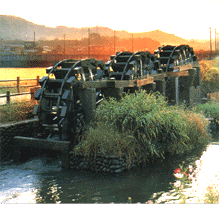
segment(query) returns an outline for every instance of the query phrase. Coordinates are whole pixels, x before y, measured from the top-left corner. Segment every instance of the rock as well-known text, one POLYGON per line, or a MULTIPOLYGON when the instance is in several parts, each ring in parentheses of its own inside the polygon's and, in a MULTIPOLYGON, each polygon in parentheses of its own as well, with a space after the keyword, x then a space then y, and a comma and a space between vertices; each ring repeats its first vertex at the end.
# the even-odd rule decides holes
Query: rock
POLYGON ((109 157, 113 159, 117 159, 119 157, 116 155, 110 155, 109 157))
POLYGON ((105 159, 102 161, 106 164, 109 163, 109 160, 105 159))
POLYGON ((84 162, 81 162, 79 165, 80 168, 84 166, 84 162))
POLYGON ((101 165, 102 164, 101 161, 97 161, 97 164, 101 165))
POLYGON ((113 165, 119 165, 120 163, 120 161, 116 159, 113 159, 112 162, 113 165))
POLYGON ((118 165, 114 165, 110 166, 110 169, 118 169, 122 166, 118 165))
POLYGON ((122 169, 119 169, 115 170, 115 173, 121 173, 122 171, 122 169))

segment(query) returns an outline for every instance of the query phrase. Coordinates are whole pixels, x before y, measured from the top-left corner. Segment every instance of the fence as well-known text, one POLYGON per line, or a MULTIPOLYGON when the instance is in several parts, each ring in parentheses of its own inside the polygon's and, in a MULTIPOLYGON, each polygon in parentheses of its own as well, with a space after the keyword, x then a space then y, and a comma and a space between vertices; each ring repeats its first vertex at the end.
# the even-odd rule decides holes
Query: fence
POLYGON ((17 89, 17 93, 11 93, 11 91, 7 91, 6 94, 2 94, 1 93, 0 98, 5 98, 7 99, 6 102, 8 105, 11 101, 11 97, 15 96, 30 95, 31 95, 31 100, 34 100, 34 96, 36 91, 39 87, 39 81, 40 79, 38 75, 36 78, 37 79, 22 79, 21 81, 20 77, 17 77, 17 80, 0 80, 0 82, 16 82, 16 86, 8 86, 0 87, 0 89, 11 88, 15 88, 17 89), (30 92, 24 92, 20 93, 20 88, 23 87, 34 87, 30 89, 30 92), (36 82, 35 86, 34 84, 26 85, 21 85, 22 80, 23 81, 36 81, 36 82))
POLYGON ((9 90, 8 92, 7 90, 6 95, 1 95, 0 98, 5 98, 5 96, 7 100, 6 101, 7 104, 10 104, 11 100, 11 97, 14 96, 29 95, 31 95, 31 100, 34 100, 34 96, 36 91, 38 87, 34 87, 36 88, 32 88, 31 87, 30 92, 17 93, 13 93, 11 94, 9 90))
POLYGON ((18 75, 17 80, 0 80, 0 82, 17 82, 17 85, 16 86, 12 86, 0 87, 0 89, 7 88, 17 88, 17 92, 20 93, 20 88, 23 87, 32 87, 39 86, 39 77, 38 75, 36 79, 22 79, 22 81, 18 75), (36 85, 21 85, 20 82, 23 81, 36 81, 36 85))

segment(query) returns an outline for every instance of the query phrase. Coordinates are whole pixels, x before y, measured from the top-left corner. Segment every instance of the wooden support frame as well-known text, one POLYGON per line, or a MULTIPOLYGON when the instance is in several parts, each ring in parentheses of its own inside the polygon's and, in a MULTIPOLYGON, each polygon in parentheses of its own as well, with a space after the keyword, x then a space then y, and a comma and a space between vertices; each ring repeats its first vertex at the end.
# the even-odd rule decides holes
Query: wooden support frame
POLYGON ((60 151, 61 153, 61 164, 62 168, 69 168, 69 160, 70 142, 68 141, 60 141, 41 139, 32 138, 28 137, 16 136, 14 138, 14 160, 16 161, 20 161, 22 156, 21 153, 21 148, 29 147, 42 149, 46 149, 60 151))

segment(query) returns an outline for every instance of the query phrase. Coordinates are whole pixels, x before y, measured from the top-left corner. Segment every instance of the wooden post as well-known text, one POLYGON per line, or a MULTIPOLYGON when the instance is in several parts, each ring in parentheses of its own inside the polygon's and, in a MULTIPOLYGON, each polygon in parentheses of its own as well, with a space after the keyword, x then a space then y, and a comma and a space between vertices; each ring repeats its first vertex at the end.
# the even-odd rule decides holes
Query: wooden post
POLYGON ((37 78, 37 86, 39 86, 39 80, 40 80, 38 75, 37 78))
POLYGON ((175 77, 175 102, 178 107, 179 104, 179 77, 175 77))
POLYGON ((6 97, 7 99, 7 104, 10 104, 10 91, 7 91, 6 97))
POLYGON ((35 90, 35 88, 31 88, 30 90, 31 96, 31 100, 34 100, 35 90))
POLYGON ((20 93, 20 77, 17 77, 17 92, 20 93))

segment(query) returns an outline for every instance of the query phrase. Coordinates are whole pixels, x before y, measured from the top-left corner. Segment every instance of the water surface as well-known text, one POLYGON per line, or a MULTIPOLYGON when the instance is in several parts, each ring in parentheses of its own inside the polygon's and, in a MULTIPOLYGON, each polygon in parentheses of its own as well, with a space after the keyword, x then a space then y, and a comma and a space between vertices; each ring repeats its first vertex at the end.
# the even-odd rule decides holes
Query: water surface
POLYGON ((45 202, 68 203, 86 203, 84 202, 93 203, 95 202, 102 203, 116 202, 114 203, 128 202, 128 198, 131 197, 133 202, 145 202, 150 199, 153 194, 162 191, 169 191, 170 187, 169 182, 174 182, 173 170, 185 159, 190 160, 195 159, 195 156, 184 155, 183 157, 171 156, 162 162, 160 161, 150 164, 150 163, 143 167, 136 167, 121 174, 112 175, 110 174, 100 174, 93 172, 86 171, 66 170, 61 169, 61 163, 59 155, 50 153, 46 155, 44 154, 29 158, 25 161, 20 163, 15 163, 12 161, 2 164, 0 171, 0 201, 12 203, 13 202, 24 202, 41 203, 45 202))

